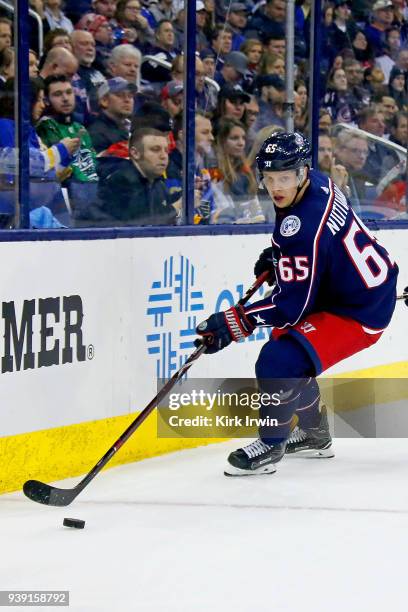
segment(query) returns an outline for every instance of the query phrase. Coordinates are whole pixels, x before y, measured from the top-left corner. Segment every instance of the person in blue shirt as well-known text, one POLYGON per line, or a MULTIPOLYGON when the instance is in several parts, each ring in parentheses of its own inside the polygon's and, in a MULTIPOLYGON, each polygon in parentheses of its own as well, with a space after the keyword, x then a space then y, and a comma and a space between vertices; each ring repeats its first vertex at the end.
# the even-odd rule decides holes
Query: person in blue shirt
POLYGON ((245 307, 239 306, 212 315, 196 328, 206 346, 206 353, 214 353, 252 334, 257 326, 273 327, 270 339, 262 348, 255 368, 260 390, 271 397, 278 393, 279 405, 269 405, 265 399, 260 411, 261 418, 269 417, 270 426, 260 427, 258 440, 230 454, 225 473, 232 476, 272 473, 286 452, 307 451, 318 457, 333 457, 326 412, 319 410, 319 389, 315 378, 331 366, 377 342, 390 322, 396 302, 396 284, 398 268, 388 253, 370 233, 356 214, 343 194, 330 178, 311 168, 311 146, 300 133, 274 133, 263 143, 256 159, 262 182, 275 206, 276 220, 271 246, 263 251, 254 267, 256 277, 268 270, 274 287, 270 296, 245 307), (289 439, 295 413, 299 420, 297 434, 289 439))

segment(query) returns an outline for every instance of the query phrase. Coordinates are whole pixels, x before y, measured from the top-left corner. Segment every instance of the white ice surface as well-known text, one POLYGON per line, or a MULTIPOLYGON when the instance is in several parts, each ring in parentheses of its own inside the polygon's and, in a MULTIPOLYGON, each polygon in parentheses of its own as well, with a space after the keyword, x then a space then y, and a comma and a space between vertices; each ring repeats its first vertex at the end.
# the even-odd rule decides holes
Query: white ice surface
MULTIPOLYGON (((225 478, 222 471, 226 455, 238 445, 235 441, 176 453, 116 468, 103 473, 67 508, 50 508, 35 504, 19 493, 0 496, 0 589, 69 589, 71 601, 69 610, 125 612, 193 612, 197 611, 236 612, 268 611, 317 612, 407 612, 408 605, 408 440, 339 440, 335 441, 336 458, 325 460, 290 457, 281 462, 276 474, 242 478, 225 478), (61 527, 64 516, 87 520, 84 531, 61 527)), ((59 609, 37 607, 9 610, 48 610, 59 609)), ((73 486, 79 479, 70 479, 61 486, 73 486)))

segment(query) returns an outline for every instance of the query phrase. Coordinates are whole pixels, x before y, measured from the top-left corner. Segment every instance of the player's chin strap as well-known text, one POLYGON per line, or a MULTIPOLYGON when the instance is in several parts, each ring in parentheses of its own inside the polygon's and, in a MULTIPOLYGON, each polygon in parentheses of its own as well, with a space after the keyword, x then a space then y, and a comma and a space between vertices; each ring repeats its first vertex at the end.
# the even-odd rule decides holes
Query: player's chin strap
POLYGON ((297 169, 296 171, 298 179, 298 186, 296 192, 296 193, 290 205, 288 206, 290 206, 294 205, 299 194, 305 185, 308 179, 308 176, 305 177, 305 170, 306 166, 297 169))

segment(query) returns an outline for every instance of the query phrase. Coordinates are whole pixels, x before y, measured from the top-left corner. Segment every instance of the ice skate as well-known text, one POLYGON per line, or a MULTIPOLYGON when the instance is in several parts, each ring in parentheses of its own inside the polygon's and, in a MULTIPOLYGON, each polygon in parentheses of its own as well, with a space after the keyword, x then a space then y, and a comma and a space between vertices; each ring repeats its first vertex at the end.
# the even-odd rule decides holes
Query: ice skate
POLYGON ((250 444, 231 453, 228 458, 227 466, 224 472, 225 476, 240 476, 264 474, 270 474, 276 471, 276 463, 281 460, 284 455, 286 442, 278 444, 269 445, 258 439, 250 444))
POLYGON ((318 458, 331 458, 335 456, 332 446, 332 440, 329 429, 329 425, 327 417, 327 410, 325 406, 321 407, 321 419, 318 427, 304 430, 297 425, 293 430, 288 440, 286 447, 286 454, 298 454, 301 456, 306 456, 318 458))

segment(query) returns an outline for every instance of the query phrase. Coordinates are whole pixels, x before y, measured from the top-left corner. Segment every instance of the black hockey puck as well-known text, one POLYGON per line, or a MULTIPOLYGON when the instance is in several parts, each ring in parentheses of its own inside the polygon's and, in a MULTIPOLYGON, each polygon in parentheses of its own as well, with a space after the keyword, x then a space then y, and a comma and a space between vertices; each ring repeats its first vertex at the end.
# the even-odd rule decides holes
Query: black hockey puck
POLYGON ((85 521, 84 520, 69 518, 64 518, 63 523, 64 526, 73 528, 78 529, 83 529, 85 525, 85 521))

